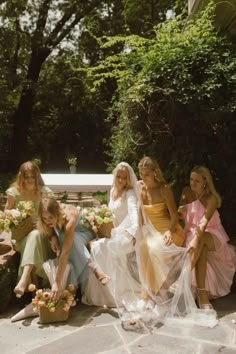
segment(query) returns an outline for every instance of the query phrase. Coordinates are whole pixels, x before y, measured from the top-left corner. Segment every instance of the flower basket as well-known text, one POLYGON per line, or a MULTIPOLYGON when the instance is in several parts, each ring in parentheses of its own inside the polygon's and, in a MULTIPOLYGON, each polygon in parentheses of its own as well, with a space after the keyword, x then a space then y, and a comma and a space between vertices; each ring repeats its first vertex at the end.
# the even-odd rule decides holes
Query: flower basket
POLYGON ((30 233, 29 232, 33 230, 34 226, 33 218, 30 216, 23 221, 17 226, 15 226, 11 228, 12 238, 16 240, 16 241, 20 241, 26 236, 30 233))
POLYGON ((98 230, 97 235, 98 233, 99 238, 105 238, 103 237, 110 238, 111 236, 111 232, 113 225, 113 223, 111 222, 107 222, 109 223, 105 223, 101 224, 101 225, 98 230))
POLYGON ((50 312, 48 308, 44 307, 41 307, 39 310, 39 320, 41 324, 45 324, 50 323, 67 321, 67 320, 69 316, 69 310, 67 311, 63 310, 64 303, 59 303, 56 307, 54 312, 50 312))

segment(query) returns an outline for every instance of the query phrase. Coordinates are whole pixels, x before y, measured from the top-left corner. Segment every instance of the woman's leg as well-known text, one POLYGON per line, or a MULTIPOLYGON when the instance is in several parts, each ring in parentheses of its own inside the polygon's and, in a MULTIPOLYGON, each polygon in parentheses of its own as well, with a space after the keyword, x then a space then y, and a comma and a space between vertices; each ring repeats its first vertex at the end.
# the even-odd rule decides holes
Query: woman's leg
POLYGON ((23 271, 20 279, 14 290, 16 297, 21 298, 24 293, 26 288, 28 284, 29 279, 32 271, 34 267, 34 265, 30 264, 23 266, 23 271))
POLYGON ((88 266, 93 272, 96 278, 100 281, 102 285, 106 285, 110 280, 111 278, 98 267, 94 261, 93 261, 91 257, 88 262, 88 266))
POLYGON ((200 305, 209 304, 210 304, 208 296, 208 293, 205 288, 205 283, 207 267, 207 257, 208 251, 214 251, 215 247, 214 245, 214 241, 212 235, 208 233, 205 233, 203 237, 204 242, 202 244, 201 251, 197 260, 195 266, 196 281, 198 290, 198 300, 200 305))

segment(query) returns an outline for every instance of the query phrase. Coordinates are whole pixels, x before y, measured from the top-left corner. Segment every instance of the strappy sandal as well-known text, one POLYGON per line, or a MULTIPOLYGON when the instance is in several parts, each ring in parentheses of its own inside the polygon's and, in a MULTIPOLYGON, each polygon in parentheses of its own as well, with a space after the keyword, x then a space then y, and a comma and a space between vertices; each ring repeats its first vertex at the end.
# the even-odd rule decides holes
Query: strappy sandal
POLYGON ((200 309, 206 310, 210 310, 214 309, 211 303, 210 302, 206 303, 201 303, 199 296, 199 293, 202 291, 208 292, 207 291, 205 288, 197 288, 197 302, 200 309))

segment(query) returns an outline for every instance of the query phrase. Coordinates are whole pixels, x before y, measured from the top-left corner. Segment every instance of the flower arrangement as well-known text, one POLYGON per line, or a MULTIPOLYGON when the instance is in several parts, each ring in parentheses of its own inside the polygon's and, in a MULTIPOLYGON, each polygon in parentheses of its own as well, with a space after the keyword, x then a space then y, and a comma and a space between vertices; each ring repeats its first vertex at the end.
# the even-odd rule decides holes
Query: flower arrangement
POLYGON ((99 207, 94 207, 84 208, 81 213, 81 223, 84 227, 92 229, 93 232, 97 234, 102 225, 107 224, 109 224, 112 228, 112 222, 114 217, 112 212, 110 208, 109 209, 107 205, 104 204, 99 207))
POLYGON ((66 159, 70 166, 71 165, 76 166, 77 164, 77 157, 69 157, 66 159))
POLYGON ((16 228, 24 221, 34 213, 35 211, 34 203, 31 201, 20 201, 19 203, 18 201, 16 208, 7 210, 3 211, 5 212, 0 211, 0 231, 3 231, 8 232, 12 230, 10 229, 16 228))
POLYGON ((52 298, 52 294, 50 289, 39 289, 37 290, 34 284, 30 284, 28 288, 29 291, 34 292, 35 290, 35 296, 32 300, 32 303, 34 311, 38 313, 40 312, 40 309, 44 308, 48 310, 49 312, 53 313, 58 309, 56 308, 62 307, 63 311, 68 312, 70 308, 71 307, 76 305, 75 296, 76 289, 75 288, 74 284, 69 284, 67 288, 63 290, 61 295, 59 299, 57 300, 56 300, 52 298))

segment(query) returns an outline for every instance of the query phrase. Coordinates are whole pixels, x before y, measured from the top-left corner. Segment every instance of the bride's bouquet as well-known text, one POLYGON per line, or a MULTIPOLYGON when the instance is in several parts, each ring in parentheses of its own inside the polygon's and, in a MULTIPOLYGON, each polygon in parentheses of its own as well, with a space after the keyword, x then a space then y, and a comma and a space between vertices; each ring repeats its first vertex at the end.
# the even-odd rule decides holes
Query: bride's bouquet
POLYGON ((110 237, 111 233, 111 230, 113 226, 113 220, 114 216, 111 210, 107 205, 104 204, 99 207, 94 207, 84 208, 81 213, 81 224, 85 227, 91 229, 96 234, 100 237, 110 237))
POLYGON ((11 232, 13 237, 18 241, 27 235, 33 228, 33 223, 32 216, 35 211, 34 203, 31 201, 19 201, 15 209, 10 209, 0 212, 0 231, 11 232))

